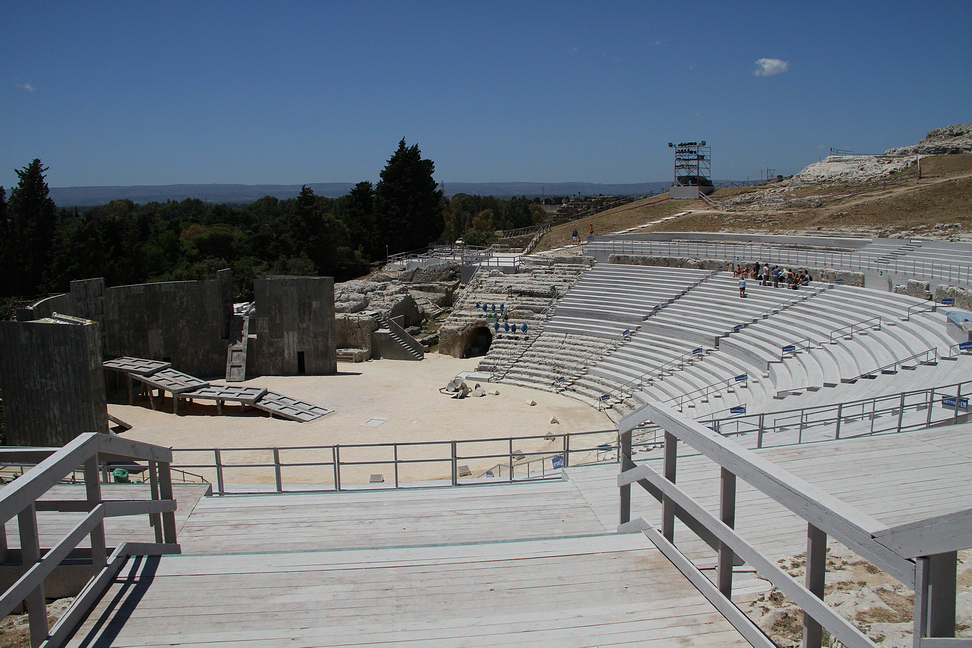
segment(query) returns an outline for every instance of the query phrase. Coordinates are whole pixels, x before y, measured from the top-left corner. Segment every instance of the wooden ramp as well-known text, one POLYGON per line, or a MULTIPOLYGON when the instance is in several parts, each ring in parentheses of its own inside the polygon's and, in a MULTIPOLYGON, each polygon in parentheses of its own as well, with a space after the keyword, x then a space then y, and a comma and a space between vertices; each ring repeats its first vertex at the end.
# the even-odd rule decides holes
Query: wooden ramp
POLYGON ((253 403, 254 407, 266 411, 272 415, 300 422, 307 422, 318 418, 332 412, 333 410, 274 392, 269 391, 253 403))
POLYGON ((131 559, 69 646, 277 646, 281 645, 469 647, 484 646, 576 647, 589 646, 742 646, 748 645, 642 534, 614 535, 463 545, 285 553, 169 556, 131 559))
POLYGON ((245 380, 249 321, 249 316, 242 316, 234 315, 231 325, 231 334, 227 350, 227 359, 225 377, 226 382, 241 382, 245 380))

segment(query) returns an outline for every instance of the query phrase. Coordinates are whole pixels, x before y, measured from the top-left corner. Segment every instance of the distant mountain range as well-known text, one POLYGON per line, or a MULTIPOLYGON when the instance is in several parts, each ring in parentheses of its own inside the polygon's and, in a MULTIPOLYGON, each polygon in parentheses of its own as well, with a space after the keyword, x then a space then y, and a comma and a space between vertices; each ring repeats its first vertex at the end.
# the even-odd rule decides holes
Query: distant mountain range
MULTIPOLYGON (((90 206, 105 204, 118 199, 129 199, 137 203, 179 201, 189 198, 195 198, 214 203, 247 204, 268 195, 283 199, 297 197, 303 185, 184 184, 178 185, 63 187, 50 187, 50 196, 59 207, 90 206)), ((537 196, 598 195, 641 195, 668 186, 670 182, 653 182, 626 184, 604 184, 580 182, 554 183, 509 182, 476 183, 464 182, 445 182, 445 195, 450 197, 458 193, 500 197, 520 196, 533 197, 537 196)), ((307 183, 317 195, 335 198, 345 195, 354 187, 354 183, 307 183)))

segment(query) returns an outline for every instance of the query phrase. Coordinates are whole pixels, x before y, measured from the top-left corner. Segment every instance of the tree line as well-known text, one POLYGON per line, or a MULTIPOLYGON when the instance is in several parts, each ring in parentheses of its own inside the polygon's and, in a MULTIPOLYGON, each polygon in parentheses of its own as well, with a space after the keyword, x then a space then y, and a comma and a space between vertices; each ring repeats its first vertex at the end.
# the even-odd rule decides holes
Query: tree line
POLYGON ((488 244, 495 240, 494 230, 522 227, 542 222, 544 212, 537 202, 522 198, 502 199, 458 194, 447 200, 433 178, 434 162, 422 158, 418 145, 408 146, 403 138, 380 174, 379 183, 359 182, 347 195, 334 199, 316 195, 305 185, 296 198, 282 200, 268 195, 248 205, 212 204, 195 199, 138 204, 126 199, 82 210, 59 209, 50 197, 45 175, 48 169, 37 158, 17 172, 19 182, 8 198, 0 186, 0 297, 34 296, 48 292, 67 291, 70 280, 103 276, 108 286, 147 282, 212 278, 220 267, 233 269, 238 299, 251 299, 253 279, 266 274, 333 276, 337 282, 361 276, 388 255, 463 238, 467 244, 488 244))

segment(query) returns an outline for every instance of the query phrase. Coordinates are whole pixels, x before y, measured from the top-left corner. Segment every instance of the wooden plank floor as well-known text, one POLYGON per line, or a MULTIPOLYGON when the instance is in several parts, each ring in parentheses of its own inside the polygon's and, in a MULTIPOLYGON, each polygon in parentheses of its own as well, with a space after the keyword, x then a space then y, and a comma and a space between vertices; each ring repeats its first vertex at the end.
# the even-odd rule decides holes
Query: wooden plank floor
MULTIPOLYGON (((110 518, 105 520, 106 540, 109 547, 113 547, 125 541, 155 542, 155 535, 147 515, 110 518)), ((67 534, 85 515, 79 513, 60 513, 41 511, 37 516, 42 547, 51 547, 67 534)), ((173 491, 178 504, 176 515, 177 530, 181 530, 195 507, 210 489, 210 485, 188 484, 173 484, 173 491)), ((105 500, 130 500, 151 499, 150 486, 138 484, 104 484, 101 489, 105 500)), ((83 484, 63 484, 53 487, 40 500, 85 500, 85 488, 83 484)), ((14 519, 6 527, 8 546, 14 548, 20 547, 17 523, 14 519)), ((89 543, 86 538, 79 546, 88 547, 89 543)))
MULTIPOLYGON (((747 645, 642 534, 613 534, 618 518, 617 463, 569 469, 568 480, 441 489, 216 497, 200 499, 180 528, 184 555, 131 560, 70 645, 85 646, 367 645, 408 646, 724 646, 747 645)), ((883 522, 895 524, 967 507, 972 498, 972 425, 911 433, 762 450, 761 455, 883 522)), ((805 523, 741 482, 738 495, 737 529, 768 556, 791 555, 805 551, 805 523)), ((718 468, 702 457, 681 458, 677 481, 711 511, 717 506, 718 468)), ((657 522, 659 508, 646 493, 635 494, 633 514, 657 522)), ((713 553, 699 541, 688 541, 682 548, 704 566, 713 553)), ((688 538, 689 532, 679 526, 675 539, 688 538)))
MULTIPOLYGON (((922 431, 765 449, 756 452, 777 465, 882 522, 891 526, 968 508, 972 500, 972 425, 960 425, 935 428, 922 431)), ((806 550, 806 524, 801 519, 743 482, 738 481, 736 529, 764 554, 772 557, 800 553, 806 550)), ((606 529, 616 528, 619 515, 618 489, 613 479, 618 469, 617 464, 569 469, 569 474, 606 529)), ((698 456, 679 458, 677 483, 709 511, 718 514, 719 468, 708 459, 698 456)), ((653 524, 660 524, 660 506, 642 489, 635 487, 632 491, 632 517, 643 517, 653 524)), ((693 534, 677 524, 676 540, 687 554, 696 559, 715 555, 699 541, 683 542, 693 534)), ((660 461, 645 461, 643 454, 635 459, 660 468, 660 461)))
POLYGON ((211 553, 257 551, 290 551, 437 544, 453 544, 603 533, 605 529, 591 509, 585 506, 575 484, 565 480, 505 485, 501 484, 459 488, 283 494, 203 498, 197 505, 178 535, 184 553, 211 553))
POLYGON ((69 646, 274 646, 285 645, 344 646, 654 646, 743 646, 748 645, 641 534, 610 535, 447 546, 252 554, 172 556, 131 560, 69 646))

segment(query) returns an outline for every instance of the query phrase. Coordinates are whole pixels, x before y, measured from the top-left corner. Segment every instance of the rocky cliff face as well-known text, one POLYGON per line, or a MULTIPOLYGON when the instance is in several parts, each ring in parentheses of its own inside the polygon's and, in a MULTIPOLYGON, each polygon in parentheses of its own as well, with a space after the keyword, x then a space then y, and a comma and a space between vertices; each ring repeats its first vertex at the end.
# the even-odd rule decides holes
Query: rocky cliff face
POLYGON ((972 123, 947 126, 930 130, 925 139, 916 144, 888 149, 884 155, 929 155, 968 154, 972 153, 972 123))

